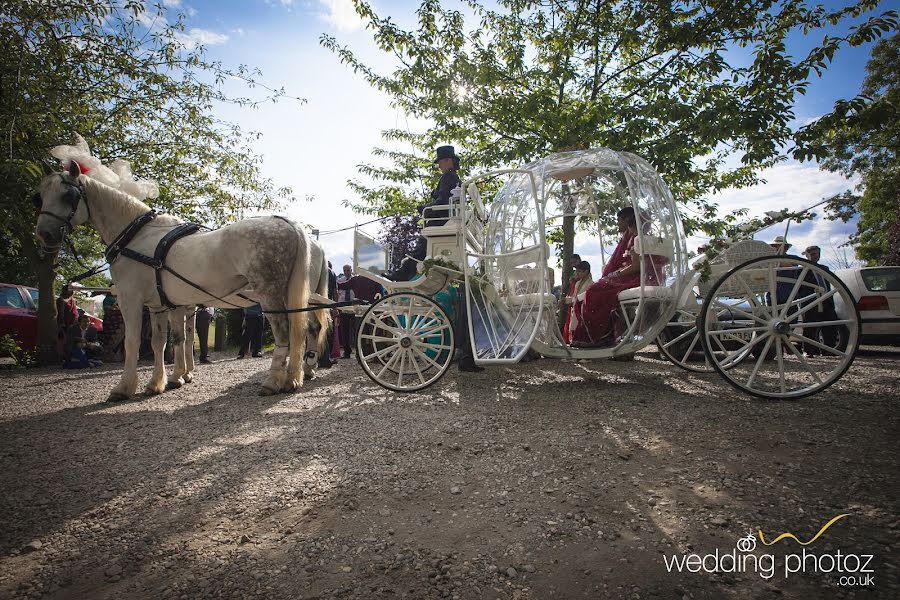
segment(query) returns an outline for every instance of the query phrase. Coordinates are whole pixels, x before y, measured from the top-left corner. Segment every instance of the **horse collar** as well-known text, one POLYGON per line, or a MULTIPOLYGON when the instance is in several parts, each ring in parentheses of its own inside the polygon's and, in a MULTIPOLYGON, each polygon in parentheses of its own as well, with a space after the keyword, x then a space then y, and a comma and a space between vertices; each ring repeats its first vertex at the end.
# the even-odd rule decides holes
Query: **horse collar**
POLYGON ((145 225, 155 219, 157 215, 156 211, 152 209, 147 212, 134 219, 107 247, 105 251, 105 257, 107 262, 111 264, 119 255, 124 248, 128 245, 142 228, 145 225))

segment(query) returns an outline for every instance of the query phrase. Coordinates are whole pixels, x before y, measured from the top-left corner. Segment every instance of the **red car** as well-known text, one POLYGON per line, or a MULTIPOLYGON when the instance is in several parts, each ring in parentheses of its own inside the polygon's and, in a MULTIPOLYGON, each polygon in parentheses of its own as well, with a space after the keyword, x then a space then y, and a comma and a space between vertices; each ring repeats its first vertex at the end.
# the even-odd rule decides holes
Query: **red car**
MULTIPOLYGON (((36 288, 12 284, 0 283, 0 337, 8 333, 15 339, 22 350, 31 350, 36 346, 37 334, 37 314, 38 292, 36 288)), ((89 314, 91 322, 98 332, 102 332, 102 321, 98 318, 89 314)))

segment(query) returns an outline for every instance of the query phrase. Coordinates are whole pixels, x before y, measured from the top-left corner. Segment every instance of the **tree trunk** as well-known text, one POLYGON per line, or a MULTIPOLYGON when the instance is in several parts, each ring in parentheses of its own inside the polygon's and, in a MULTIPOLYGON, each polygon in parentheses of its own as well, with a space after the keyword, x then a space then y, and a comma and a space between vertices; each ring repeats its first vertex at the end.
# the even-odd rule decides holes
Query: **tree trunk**
POLYGON ((55 265, 57 257, 56 253, 46 254, 40 251, 31 235, 24 234, 19 237, 24 251, 38 277, 39 300, 38 305, 38 327, 36 353, 37 364, 43 366, 60 364, 57 341, 57 319, 54 284, 56 276, 55 265))

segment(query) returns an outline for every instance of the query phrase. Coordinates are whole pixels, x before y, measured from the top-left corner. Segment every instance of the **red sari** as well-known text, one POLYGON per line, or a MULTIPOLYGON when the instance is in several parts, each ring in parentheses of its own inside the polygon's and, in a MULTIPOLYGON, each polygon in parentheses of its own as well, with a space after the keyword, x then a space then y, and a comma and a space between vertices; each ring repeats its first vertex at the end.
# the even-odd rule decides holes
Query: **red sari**
POLYGON ((602 277, 588 288, 583 301, 576 302, 573 309, 579 317, 579 323, 573 334, 573 341, 585 344, 596 344, 608 338, 612 332, 612 315, 618 304, 618 293, 622 290, 640 286, 640 272, 625 276, 609 277, 611 273, 632 264, 632 251, 636 235, 628 231, 618 243, 610 260, 605 266, 602 277))

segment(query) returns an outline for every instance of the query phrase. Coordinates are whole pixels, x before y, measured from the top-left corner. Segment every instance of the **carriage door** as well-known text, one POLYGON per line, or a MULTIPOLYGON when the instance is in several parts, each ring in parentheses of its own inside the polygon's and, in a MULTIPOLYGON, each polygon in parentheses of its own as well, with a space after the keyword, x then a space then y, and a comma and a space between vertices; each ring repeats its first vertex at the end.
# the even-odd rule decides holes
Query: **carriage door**
POLYGON ((480 175, 463 183, 464 196, 472 202, 462 202, 465 211, 471 211, 481 227, 481 245, 467 244, 466 269, 467 323, 476 364, 499 364, 516 362, 528 351, 546 314, 554 312, 555 300, 550 292, 547 269, 549 250, 545 241, 543 212, 539 199, 540 188, 532 172, 518 169, 505 169, 480 175), (482 212, 479 189, 487 191, 498 186, 498 177, 507 177, 506 182, 482 212))

